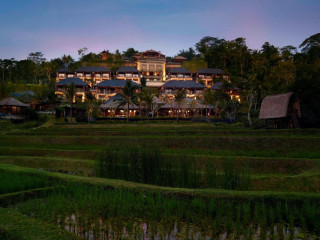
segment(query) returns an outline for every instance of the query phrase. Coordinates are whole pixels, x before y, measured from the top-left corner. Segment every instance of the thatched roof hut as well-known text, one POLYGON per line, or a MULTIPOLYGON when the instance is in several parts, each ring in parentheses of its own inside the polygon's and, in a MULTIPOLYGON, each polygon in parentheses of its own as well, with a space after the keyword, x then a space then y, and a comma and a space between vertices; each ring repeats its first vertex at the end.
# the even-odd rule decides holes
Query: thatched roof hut
POLYGON ((161 106, 161 109, 174 109, 172 110, 179 109, 198 109, 213 108, 213 106, 209 105, 205 105, 201 103, 200 102, 193 99, 190 99, 186 98, 180 105, 176 102, 174 101, 164 104, 166 105, 161 106))
POLYGON ((291 114, 295 114, 297 117, 301 117, 301 113, 299 101, 298 100, 293 93, 294 92, 289 92, 287 93, 274 95, 270 95, 264 98, 261 106, 259 118, 262 119, 269 119, 284 118, 291 115, 291 114))
MULTIPOLYGON (((117 94, 105 102, 104 104, 100 105, 100 108, 104 110, 109 109, 127 109, 127 105, 124 105, 120 106, 121 100, 122 100, 122 96, 119 94, 117 94)), ((138 110, 139 108, 138 106, 134 104, 130 104, 129 106, 129 110, 138 110)))
POLYGON ((25 113, 21 110, 24 109, 25 109, 31 105, 23 103, 16 99, 12 97, 8 97, 0 101, 0 116, 4 118, 9 119, 21 120, 25 119, 25 113))
POLYGON ((260 111, 259 119, 273 120, 275 128, 281 128, 294 127, 299 128, 299 122, 298 120, 301 116, 300 104, 296 96, 292 92, 288 92, 288 93, 273 95, 268 96, 263 99, 260 111))
POLYGON ((0 106, 6 106, 21 107, 29 107, 29 105, 21 102, 13 97, 10 97, 6 98, 0 101, 0 106))

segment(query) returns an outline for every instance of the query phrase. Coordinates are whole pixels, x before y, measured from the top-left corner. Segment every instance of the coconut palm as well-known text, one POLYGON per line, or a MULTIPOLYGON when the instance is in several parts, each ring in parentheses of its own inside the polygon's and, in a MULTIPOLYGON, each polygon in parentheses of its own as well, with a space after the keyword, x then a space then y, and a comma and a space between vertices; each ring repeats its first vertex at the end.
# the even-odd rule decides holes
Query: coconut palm
POLYGON ((87 120, 89 124, 90 122, 90 117, 91 113, 93 110, 95 106, 95 99, 92 93, 91 92, 87 92, 85 96, 86 98, 85 102, 87 114, 87 120))
POLYGON ((179 122, 179 118, 181 105, 184 100, 186 97, 186 90, 184 89, 179 89, 181 90, 177 90, 174 94, 175 101, 177 104, 177 122, 179 122))
POLYGON ((66 96, 67 100, 70 104, 70 123, 72 123, 73 112, 72 107, 72 106, 74 99, 76 91, 74 83, 72 82, 67 88, 66 96))
POLYGON ((122 97, 120 101, 119 99, 119 106, 123 106, 125 105, 127 106, 127 110, 126 114, 127 118, 127 122, 129 122, 129 106, 133 104, 137 95, 136 92, 137 86, 133 84, 134 83, 130 80, 129 79, 126 83, 124 88, 122 92, 120 93, 122 97))
MULTIPOLYGON (((153 104, 154 106, 154 93, 152 92, 153 91, 147 88, 144 88, 142 92, 141 93, 141 97, 146 109, 146 113, 148 117, 149 116, 149 112, 153 110, 154 109, 153 104)), ((152 114, 153 116, 153 113, 152 114)))
MULTIPOLYGON (((214 100, 215 102, 213 91, 210 89, 206 89, 206 90, 203 96, 203 102, 205 106, 206 104, 206 115, 208 118, 208 105, 211 106, 209 105, 214 105, 214 100)), ((210 112, 209 110, 209 114, 210 116, 210 112)))

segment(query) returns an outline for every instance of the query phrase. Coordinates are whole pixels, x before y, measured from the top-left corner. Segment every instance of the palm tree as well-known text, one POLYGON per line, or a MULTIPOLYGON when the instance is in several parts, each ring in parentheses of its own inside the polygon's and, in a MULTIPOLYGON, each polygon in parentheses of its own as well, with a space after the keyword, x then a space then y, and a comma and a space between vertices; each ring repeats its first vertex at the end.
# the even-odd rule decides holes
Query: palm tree
POLYGON ((151 111, 152 111, 152 115, 153 117, 153 112, 154 106, 153 108, 154 102, 154 93, 152 92, 153 91, 147 88, 144 88, 142 92, 141 91, 141 96, 142 100, 144 103, 146 107, 146 113, 148 118, 149 116, 149 110, 151 111))
POLYGON ((179 122, 180 108, 182 103, 186 97, 186 91, 185 89, 182 89, 178 90, 174 93, 175 101, 177 104, 178 109, 177 112, 177 122, 179 122))
POLYGON ((93 109, 95 106, 95 101, 94 97, 91 92, 87 92, 89 93, 86 93, 85 98, 86 96, 86 101, 85 101, 87 113, 87 119, 89 125, 90 122, 90 115, 93 110, 93 109))
POLYGON ((76 92, 74 83, 73 82, 68 86, 66 94, 67 101, 69 101, 70 105, 70 123, 72 123, 72 114, 73 116, 72 106, 75 95, 76 92))
POLYGON ((139 94, 138 92, 135 100, 136 105, 137 104, 139 108, 139 112, 140 120, 142 120, 142 106, 143 102, 142 97, 142 93, 140 92, 139 94))
MULTIPOLYGON (((208 117, 208 105, 214 105, 214 99, 215 101, 213 91, 210 89, 206 89, 206 90, 203 96, 203 102, 205 106, 206 104, 206 117, 208 117)), ((210 114, 210 109, 209 111, 209 116, 210 114)))
POLYGON ((123 89, 122 93, 120 93, 122 97, 120 101, 119 106, 122 106, 127 105, 127 113, 126 111, 127 118, 127 122, 129 122, 129 108, 130 104, 133 104, 136 97, 136 92, 137 86, 133 84, 134 83, 130 80, 128 80, 125 85, 124 89, 123 89))

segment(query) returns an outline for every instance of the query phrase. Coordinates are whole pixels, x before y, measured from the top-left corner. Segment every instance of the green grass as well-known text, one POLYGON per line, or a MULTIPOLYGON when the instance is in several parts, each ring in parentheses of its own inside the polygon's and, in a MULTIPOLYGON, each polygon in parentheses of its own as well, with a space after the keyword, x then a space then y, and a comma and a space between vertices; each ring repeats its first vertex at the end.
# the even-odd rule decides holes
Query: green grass
POLYGON ((81 239, 74 235, 63 230, 55 225, 49 224, 39 220, 30 218, 23 215, 17 211, 9 208, 0 208, 0 239, 3 240, 65 240, 72 240, 81 239))
POLYGON ((43 175, 19 174, 21 173, 19 173, 2 171, 0 169, 0 176, 1 174, 0 183, 0 194, 15 192, 28 189, 44 187, 50 185, 50 183, 47 177, 43 175))
POLYGON ((134 192, 145 192, 160 193, 164 195, 175 196, 177 195, 187 197, 198 197, 224 199, 229 199, 248 200, 252 201, 257 200, 301 200, 320 201, 320 193, 285 192, 267 191, 240 191, 234 190, 212 189, 201 189, 179 188, 165 187, 146 184, 131 182, 122 180, 98 178, 94 177, 85 177, 81 176, 64 174, 55 172, 50 172, 34 169, 5 164, 0 164, 0 170, 20 174, 33 174, 50 178, 67 183, 88 184, 94 186, 100 186, 105 188, 120 189, 128 189, 134 192))

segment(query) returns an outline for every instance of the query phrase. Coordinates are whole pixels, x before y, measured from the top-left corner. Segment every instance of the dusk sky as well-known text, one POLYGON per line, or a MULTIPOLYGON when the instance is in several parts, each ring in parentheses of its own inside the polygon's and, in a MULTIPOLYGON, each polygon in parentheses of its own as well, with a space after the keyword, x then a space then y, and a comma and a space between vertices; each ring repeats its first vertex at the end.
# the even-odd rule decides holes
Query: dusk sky
POLYGON ((247 44, 251 49, 260 49, 261 45, 267 41, 279 48, 288 45, 299 46, 303 40, 314 34, 320 32, 320 0, 0 0, 0 59, 8 58, 25 59, 30 52, 42 51, 47 59, 59 57, 66 53, 78 59, 77 50, 83 47, 87 47, 89 52, 98 53, 105 49, 113 52, 117 49, 124 51, 131 46, 140 51, 151 49, 157 50, 168 56, 174 56, 182 49, 193 47, 202 37, 211 36, 230 40, 240 37, 246 38, 247 44))

